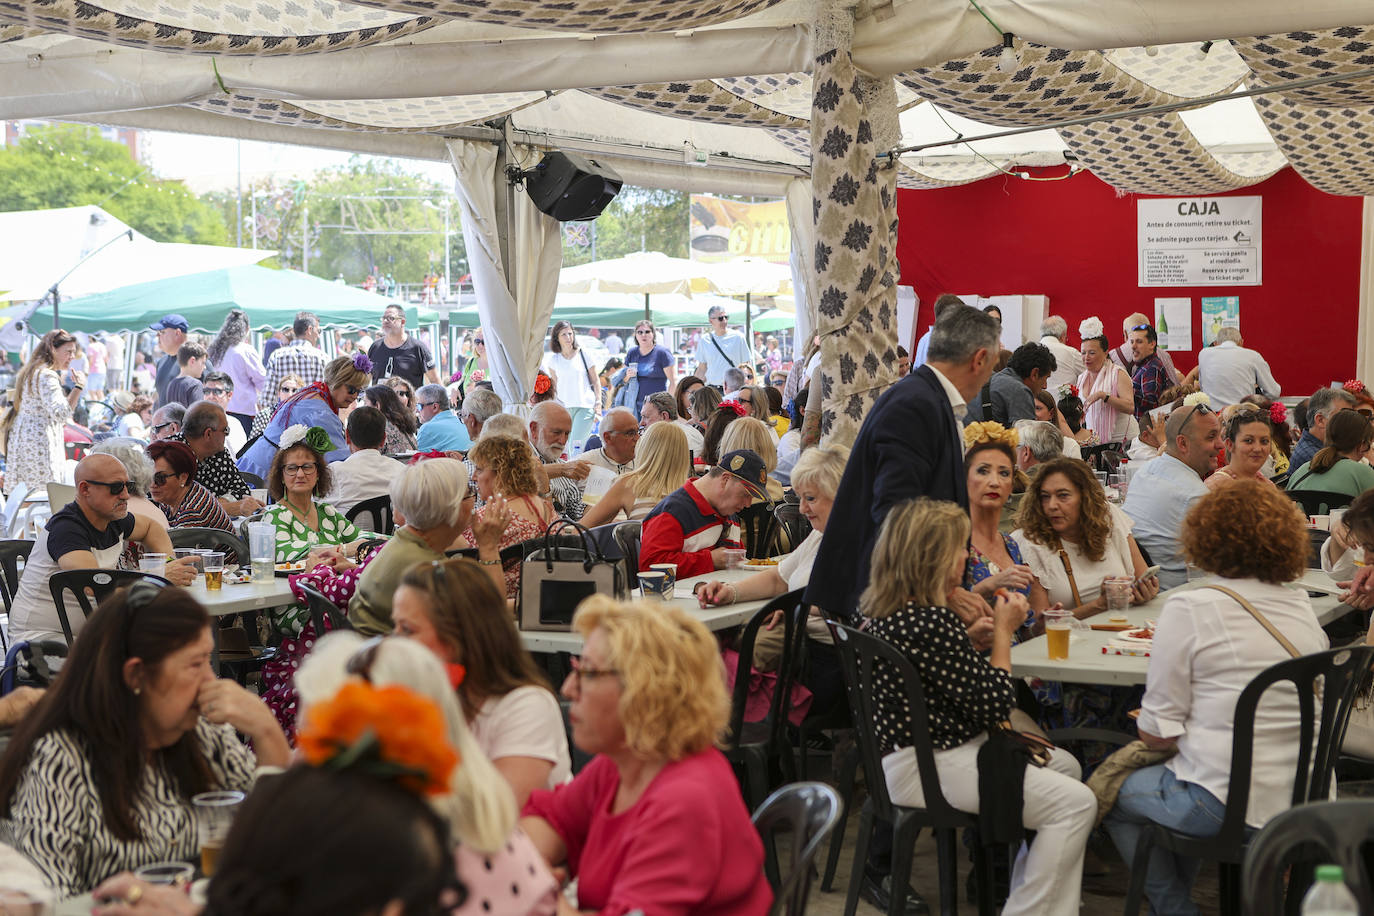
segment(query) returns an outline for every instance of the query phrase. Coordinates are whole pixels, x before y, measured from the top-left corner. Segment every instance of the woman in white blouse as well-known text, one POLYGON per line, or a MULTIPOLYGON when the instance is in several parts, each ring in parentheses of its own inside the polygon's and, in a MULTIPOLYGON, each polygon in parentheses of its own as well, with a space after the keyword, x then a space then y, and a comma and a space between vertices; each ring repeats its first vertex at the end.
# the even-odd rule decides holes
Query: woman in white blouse
MULTIPOLYGON (((1126 863, 1132 863, 1140 832, 1153 822, 1196 836, 1210 836, 1219 831, 1229 789, 1234 709, 1239 695, 1256 675, 1291 655, 1241 603, 1246 601, 1304 655, 1329 648, 1305 591, 1285 586, 1304 574, 1308 543, 1305 529, 1289 498, 1267 483, 1242 479, 1199 498, 1184 520, 1181 543, 1189 563, 1215 575, 1213 582, 1242 599, 1211 587, 1171 592, 1158 619, 1138 726, 1139 737, 1153 748, 1178 751, 1166 763, 1137 770, 1129 776, 1104 824, 1126 863)), ((1292 690, 1276 689, 1257 709, 1246 823, 1255 829, 1289 806, 1299 744, 1299 719, 1292 690)), ((1156 848, 1151 857, 1145 887, 1153 912, 1161 914, 1197 913, 1189 894, 1199 863, 1156 848)))
MULTIPOLYGON (((1017 530, 1012 534, 1025 561, 1047 593, 1050 601, 1071 609, 1078 618, 1090 617, 1107 609, 1102 584, 1107 577, 1128 576, 1138 580, 1148 568, 1130 531, 1133 522, 1121 510, 1107 502, 1102 486, 1083 461, 1062 458, 1037 466, 1037 473, 1020 504, 1017 530)), ((1132 604, 1143 604, 1159 592, 1158 579, 1151 575, 1133 585, 1132 604)))
POLYGON ((554 324, 550 334, 549 353, 545 360, 545 368, 553 378, 560 402, 567 408, 572 417, 573 423, 569 442, 582 442, 590 432, 594 417, 599 418, 601 414, 600 382, 596 367, 577 344, 575 332, 570 322, 561 320, 554 324))

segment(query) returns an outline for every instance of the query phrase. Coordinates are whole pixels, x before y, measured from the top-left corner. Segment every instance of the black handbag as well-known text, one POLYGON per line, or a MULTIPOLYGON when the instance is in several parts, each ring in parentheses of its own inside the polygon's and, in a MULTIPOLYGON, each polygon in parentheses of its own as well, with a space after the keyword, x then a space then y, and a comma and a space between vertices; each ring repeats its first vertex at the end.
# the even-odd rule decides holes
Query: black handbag
POLYGON ((620 561, 608 560, 601 552, 587 529, 573 521, 559 518, 550 523, 545 532, 543 546, 528 555, 521 564, 518 619, 521 630, 542 631, 570 631, 573 613, 584 599, 598 593, 624 600, 628 593, 624 568, 620 561), (582 547, 570 546, 554 538, 566 528, 572 528, 580 538, 582 547))

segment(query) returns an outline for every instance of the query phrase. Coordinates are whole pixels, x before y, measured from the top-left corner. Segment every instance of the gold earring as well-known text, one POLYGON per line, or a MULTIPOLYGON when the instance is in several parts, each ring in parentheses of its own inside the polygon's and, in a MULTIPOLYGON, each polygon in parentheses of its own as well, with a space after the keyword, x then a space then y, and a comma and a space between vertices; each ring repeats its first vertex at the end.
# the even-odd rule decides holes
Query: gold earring
POLYGON ((141 695, 141 687, 133 687, 133 692, 136 696, 141 695))

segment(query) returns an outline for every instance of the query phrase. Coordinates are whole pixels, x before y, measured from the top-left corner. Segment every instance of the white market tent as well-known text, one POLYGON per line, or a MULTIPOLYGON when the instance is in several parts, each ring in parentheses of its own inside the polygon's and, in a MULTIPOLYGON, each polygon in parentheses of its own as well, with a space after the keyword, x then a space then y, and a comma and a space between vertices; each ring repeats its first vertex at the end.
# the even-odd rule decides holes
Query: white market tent
POLYGON ((900 118, 900 138, 884 147, 930 144, 1009 129, 1026 132, 981 142, 927 147, 903 157, 898 186, 929 188, 978 180, 1015 165, 1074 164, 1128 193, 1207 194, 1257 183, 1287 163, 1324 192, 1358 195, 1374 192, 1374 13, 1368 0, 1253 0, 1199 3, 1188 0, 986 0, 866 0, 856 15, 837 2, 790 0, 307 0, 292 4, 203 4, 187 0, 12 0, 0 5, 0 119, 44 117, 296 143, 452 162, 476 279, 488 326, 507 325, 493 373, 509 400, 522 400, 558 282, 553 234, 519 195, 502 194, 504 165, 531 166, 547 147, 590 153, 636 185, 787 197, 792 215, 800 333, 815 316, 815 294, 806 295, 810 256, 811 166, 813 117, 834 93, 824 85, 812 93, 818 55, 842 31, 855 68, 889 86, 877 114, 900 118), (1000 30, 1015 36, 1013 59, 999 69, 1000 30), (1257 90, 1267 94, 1203 104, 1229 94, 1257 90))

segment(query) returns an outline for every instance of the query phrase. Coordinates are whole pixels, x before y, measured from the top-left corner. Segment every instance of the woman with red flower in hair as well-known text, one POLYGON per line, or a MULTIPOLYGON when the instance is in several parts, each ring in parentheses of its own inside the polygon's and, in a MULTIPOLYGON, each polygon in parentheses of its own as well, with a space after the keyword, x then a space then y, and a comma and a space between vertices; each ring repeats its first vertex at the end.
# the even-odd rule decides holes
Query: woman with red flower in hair
POLYGON ((557 399, 556 387, 551 376, 541 368, 536 374, 532 393, 529 399, 529 405, 532 407, 542 402, 557 399))

